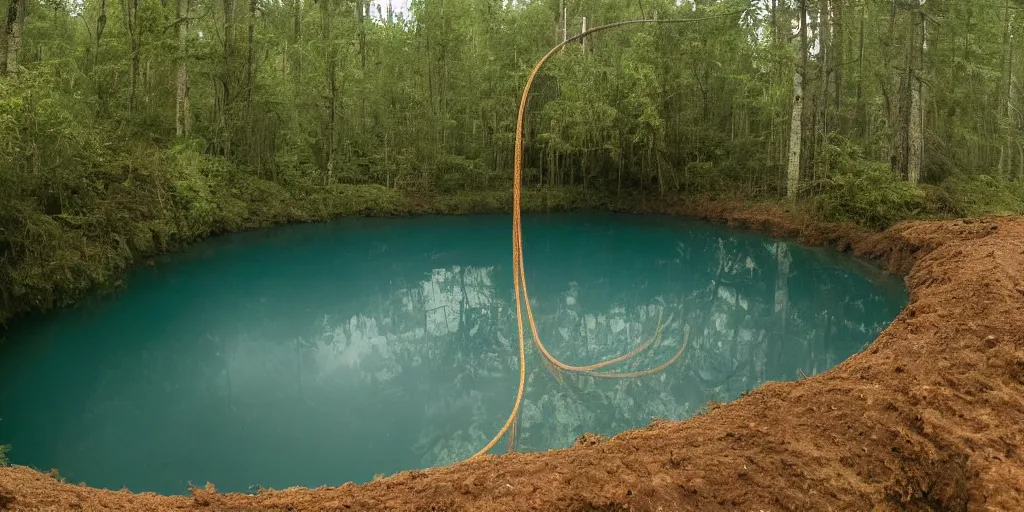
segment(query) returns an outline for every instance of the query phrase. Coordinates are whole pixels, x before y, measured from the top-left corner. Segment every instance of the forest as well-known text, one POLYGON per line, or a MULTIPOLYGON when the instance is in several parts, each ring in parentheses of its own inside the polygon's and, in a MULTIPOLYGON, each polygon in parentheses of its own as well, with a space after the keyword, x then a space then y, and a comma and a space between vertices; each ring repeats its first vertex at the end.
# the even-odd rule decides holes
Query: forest
POLYGON ((527 114, 525 208, 533 210, 579 208, 638 198, 667 201, 700 198, 792 202, 824 220, 848 221, 878 230, 904 219, 1024 212, 1024 120, 1020 82, 1024 2, 1009 0, 414 0, 406 7, 378 0, 0 0, 0 324, 19 313, 62 305, 93 286, 114 286, 131 263, 215 233, 353 214, 378 215, 507 211, 511 202, 513 136, 520 95, 530 68, 549 48, 587 28, 621 20, 718 17, 697 23, 629 27, 581 40, 554 59, 536 83, 527 114))

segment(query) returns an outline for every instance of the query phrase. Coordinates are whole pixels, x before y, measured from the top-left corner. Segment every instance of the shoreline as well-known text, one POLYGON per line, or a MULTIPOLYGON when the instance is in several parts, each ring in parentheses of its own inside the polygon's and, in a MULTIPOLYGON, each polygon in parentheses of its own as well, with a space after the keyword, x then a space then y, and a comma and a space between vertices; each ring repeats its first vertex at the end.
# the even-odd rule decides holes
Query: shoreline
MULTIPOLYGON (((362 485, 347 484, 334 488, 265 491, 255 495, 219 494, 212 489, 194 489, 191 497, 107 491, 62 483, 26 467, 0 468, 0 498, 10 497, 9 510, 51 510, 112 508, 119 510, 262 510, 283 509, 306 510, 571 510, 864 509, 958 510, 977 509, 1014 510, 1024 508, 1024 401, 1024 256, 1024 218, 1012 217, 957 221, 918 221, 901 223, 882 233, 848 225, 817 222, 777 204, 700 201, 683 204, 639 205, 632 213, 662 213, 711 221, 816 246, 830 247, 876 262, 888 272, 905 275, 911 301, 889 327, 861 353, 817 376, 790 383, 769 383, 711 411, 680 422, 660 422, 601 441, 586 440, 571 448, 541 453, 492 455, 431 470, 409 471, 362 485)), ((612 212, 626 209, 605 205, 612 212)))

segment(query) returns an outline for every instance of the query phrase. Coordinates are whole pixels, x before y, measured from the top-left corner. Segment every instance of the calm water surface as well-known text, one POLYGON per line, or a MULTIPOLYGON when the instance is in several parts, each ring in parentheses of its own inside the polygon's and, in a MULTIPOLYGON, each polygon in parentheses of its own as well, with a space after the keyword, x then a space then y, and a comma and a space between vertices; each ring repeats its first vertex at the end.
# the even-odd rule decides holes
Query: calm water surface
MULTIPOLYGON (((57 468, 68 480, 108 488, 177 493, 209 481, 226 491, 364 482, 377 474, 449 464, 474 454, 504 422, 512 405, 518 377, 511 267, 509 215, 399 219, 354 219, 223 236, 134 271, 123 292, 84 300, 78 307, 23 320, 6 333, 0 352, 0 444, 12 443, 11 461, 41 469, 57 468)), ((708 224, 671 218, 601 214, 565 214, 524 218, 525 261, 537 324, 549 349, 567 364, 587 364, 627 352, 663 327, 661 341, 654 349, 613 369, 632 372, 662 363, 678 350, 686 328, 692 333, 684 357, 660 374, 625 381, 555 376, 546 370, 533 346, 527 348, 528 381, 515 449, 526 452, 566 447, 584 432, 611 434, 648 424, 653 418, 682 419, 695 414, 709 400, 728 401, 768 380, 791 380, 825 371, 865 347, 908 302, 903 282, 849 257, 708 224)))

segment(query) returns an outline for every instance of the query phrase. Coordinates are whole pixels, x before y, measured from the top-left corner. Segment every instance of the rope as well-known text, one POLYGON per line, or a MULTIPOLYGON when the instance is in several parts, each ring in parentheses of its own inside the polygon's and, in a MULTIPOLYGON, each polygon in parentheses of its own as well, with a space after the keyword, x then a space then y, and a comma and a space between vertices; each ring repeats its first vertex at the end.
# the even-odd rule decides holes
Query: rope
POLYGON ((538 61, 528 77, 521 99, 516 127, 514 165, 513 208, 513 269, 518 335, 519 361, 519 383, 513 408, 506 422, 490 442, 470 458, 478 457, 493 448, 510 429, 516 421, 524 392, 526 371, 525 354, 525 336, 522 310, 524 301, 534 343, 548 363, 559 369, 602 378, 633 378, 660 372, 677 361, 683 353, 688 343, 689 332, 687 328, 680 348, 672 358, 658 367, 636 372, 623 373, 597 372, 597 370, 633 357, 647 349, 660 339, 662 327, 659 314, 659 324, 655 336, 627 354, 587 366, 567 365, 550 354, 540 339, 529 300, 523 260, 521 216, 521 194, 523 151, 523 138, 525 115, 529 94, 536 76, 545 63, 567 45, 597 32, 637 24, 673 24, 704 21, 728 17, 745 12, 739 10, 726 13, 698 18, 657 20, 653 19, 627 20, 596 27, 569 38, 554 47, 538 61))

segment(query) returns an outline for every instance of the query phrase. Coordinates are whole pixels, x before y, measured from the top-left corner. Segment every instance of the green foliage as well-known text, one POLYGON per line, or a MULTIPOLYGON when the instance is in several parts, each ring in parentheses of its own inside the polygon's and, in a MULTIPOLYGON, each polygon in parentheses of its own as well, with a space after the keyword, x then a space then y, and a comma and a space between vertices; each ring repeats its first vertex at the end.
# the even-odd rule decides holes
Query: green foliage
POLYGON ((1024 214, 1024 182, 998 179, 985 175, 980 175, 972 178, 954 178, 943 183, 936 194, 936 199, 940 212, 957 217, 973 217, 991 214, 1024 214))
POLYGON ((921 189, 908 183, 893 173, 887 165, 865 162, 858 164, 850 164, 831 175, 820 184, 822 190, 816 199, 817 210, 826 220, 850 222, 877 229, 884 229, 899 221, 916 217, 925 209, 925 194, 921 189))
POLYGON ((443 194, 452 194, 464 190, 483 190, 488 188, 487 178, 489 177, 482 162, 455 155, 443 155, 436 163, 427 183, 420 184, 420 189, 433 190, 443 194))
MULTIPOLYGON (((520 95, 531 65, 565 34, 572 37, 582 27, 635 18, 689 18, 750 7, 749 1, 681 2, 566 1, 568 20, 554 2, 501 2, 494 0, 419 0, 406 12, 356 13, 367 1, 261 2, 253 19, 247 3, 190 0, 186 39, 178 40, 176 2, 28 1, 20 66, 0 81, 0 324, 16 312, 58 306, 93 287, 116 286, 124 269, 136 260, 217 233, 346 215, 386 215, 509 211, 511 204, 512 150, 520 95), (188 97, 179 97, 178 65, 188 74, 188 97), (107 21, 100 38, 95 30, 101 17, 107 21)), ((870 1, 854 9, 836 2, 812 6, 811 18, 832 20, 831 40, 816 22, 809 29, 811 53, 794 52, 790 28, 799 15, 794 2, 777 2, 777 9, 749 9, 742 15, 684 25, 631 26, 570 45, 537 77, 525 125, 526 210, 593 208, 644 196, 772 199, 784 197, 794 73, 806 55, 802 182, 824 217, 877 227, 924 214, 967 216, 1024 211, 1024 122, 1019 91, 1006 85, 1022 73, 1024 26, 1003 9, 958 1, 894 6, 870 1), (929 86, 924 89, 926 147, 922 167, 929 185, 920 190, 897 178, 905 173, 910 95, 903 78, 914 74, 929 86), (904 67, 920 42, 907 31, 917 18, 929 18, 928 56, 913 74, 904 67)))
POLYGON ((0 445, 0 467, 5 467, 9 466, 8 454, 10 450, 10 445, 0 445))

